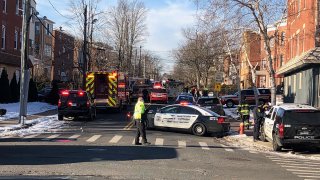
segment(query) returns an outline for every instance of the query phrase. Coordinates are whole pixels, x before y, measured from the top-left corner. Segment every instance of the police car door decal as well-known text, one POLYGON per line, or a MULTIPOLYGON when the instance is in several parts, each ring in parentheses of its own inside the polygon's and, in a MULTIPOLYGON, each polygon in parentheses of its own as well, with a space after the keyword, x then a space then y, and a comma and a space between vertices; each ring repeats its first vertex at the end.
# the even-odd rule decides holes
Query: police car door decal
POLYGON ((158 113, 156 113, 154 119, 154 126, 163 126, 163 122, 162 115, 164 114, 158 113))
POLYGON ((197 119, 198 117, 198 115, 188 114, 178 114, 176 119, 175 126, 177 128, 189 129, 197 119))

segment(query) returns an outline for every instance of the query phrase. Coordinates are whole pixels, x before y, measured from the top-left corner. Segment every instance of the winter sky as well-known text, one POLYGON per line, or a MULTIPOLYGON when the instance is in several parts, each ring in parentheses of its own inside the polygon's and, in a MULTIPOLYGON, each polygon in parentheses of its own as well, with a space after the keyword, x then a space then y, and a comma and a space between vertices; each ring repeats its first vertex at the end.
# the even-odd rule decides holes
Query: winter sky
MULTIPOLYGON (((170 72, 173 67, 173 59, 171 54, 171 50, 176 49, 183 40, 183 37, 181 29, 193 25, 195 21, 195 10, 193 2, 190 0, 142 0, 148 10, 147 21, 148 31, 149 35, 146 42, 142 44, 143 48, 149 50, 160 57, 164 66, 164 72, 170 72)), ((37 9, 41 16, 47 16, 51 20, 55 22, 54 28, 56 29, 61 26, 65 29, 68 29, 66 23, 68 20, 55 11, 53 7, 50 5, 48 0, 37 0, 37 9)), ((68 11, 69 5, 68 0, 50 0, 59 12, 63 15, 68 15, 68 11)), ((103 11, 103 9, 107 10, 109 6, 110 7, 116 5, 117 0, 102 0, 99 6, 103 11)))

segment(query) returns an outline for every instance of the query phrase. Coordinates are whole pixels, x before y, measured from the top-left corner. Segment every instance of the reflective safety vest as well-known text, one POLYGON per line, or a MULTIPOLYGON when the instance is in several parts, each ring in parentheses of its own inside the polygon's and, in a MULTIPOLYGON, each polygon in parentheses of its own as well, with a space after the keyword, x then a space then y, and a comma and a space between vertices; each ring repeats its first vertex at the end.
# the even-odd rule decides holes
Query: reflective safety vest
POLYGON ((238 107, 238 112, 242 115, 249 115, 250 111, 250 108, 248 104, 240 104, 238 107))
POLYGON ((145 107, 144 102, 137 102, 135 106, 133 118, 134 116, 134 119, 141 120, 142 118, 142 113, 143 115, 145 111, 145 107))

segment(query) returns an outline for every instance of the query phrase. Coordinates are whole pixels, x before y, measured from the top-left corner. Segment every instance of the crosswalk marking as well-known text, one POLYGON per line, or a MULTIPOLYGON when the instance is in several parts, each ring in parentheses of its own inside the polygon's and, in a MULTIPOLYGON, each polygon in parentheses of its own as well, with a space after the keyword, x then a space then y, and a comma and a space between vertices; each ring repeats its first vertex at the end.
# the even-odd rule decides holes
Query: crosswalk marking
POLYGON ((305 169, 316 170, 316 169, 320 170, 320 168, 316 167, 312 167, 298 166, 299 167, 292 165, 281 165, 282 167, 289 168, 305 169))
POLYGON ((207 144, 206 142, 199 142, 199 146, 200 145, 202 149, 206 150, 210 150, 210 149, 207 144))
POLYGON ((42 139, 45 140, 49 140, 54 139, 60 136, 60 134, 53 134, 55 135, 51 135, 46 138, 42 139))
POLYGON ((163 145, 164 139, 160 138, 156 138, 155 145, 162 146, 163 145))
POLYGON ((227 148, 229 147, 223 144, 221 144, 219 145, 223 147, 225 151, 232 152, 234 152, 234 150, 230 148, 227 148))
POLYGON ((31 135, 23 137, 25 139, 29 139, 34 138, 40 135, 41 134, 35 134, 31 135))
POLYGON ((110 143, 114 143, 112 144, 118 143, 118 141, 124 136, 119 135, 115 135, 109 142, 110 143))
POLYGON ((81 135, 76 134, 71 136, 67 139, 76 139, 80 137, 81 135))
POLYGON ((100 135, 93 135, 93 136, 85 141, 89 142, 94 142, 102 136, 100 135))
POLYGON ((254 151, 249 151, 249 153, 256 154, 260 154, 258 152, 254 151))
POLYGON ((318 171, 313 170, 309 170, 295 169, 286 169, 287 171, 296 172, 306 172, 313 173, 317 173, 320 171, 316 170, 318 171))
POLYGON ((186 148, 186 141, 178 141, 178 147, 181 148, 186 148))
MULTIPOLYGON (((317 164, 305 164, 304 162, 303 166, 312 166, 319 167, 319 165, 317 164)), ((301 166, 301 164, 295 163, 290 163, 291 166, 301 166)), ((282 165, 286 165, 289 163, 279 163, 281 162, 277 163, 277 164, 282 165)))
MULTIPOLYGON (((308 172, 292 172, 293 174, 297 174, 304 175, 302 174, 309 175, 313 175, 316 173, 308 172)), ((320 175, 320 172, 317 173, 320 175)))
MULTIPOLYGON (((288 160, 290 161, 286 160, 273 160, 271 161, 282 163, 291 163, 289 164, 294 163, 302 163, 298 161, 288 160)), ((309 164, 320 165, 320 162, 313 162, 307 161, 309 162, 303 162, 305 164, 309 164)))
POLYGON ((298 177, 307 178, 313 178, 320 179, 320 176, 308 176, 302 175, 298 175, 298 177))

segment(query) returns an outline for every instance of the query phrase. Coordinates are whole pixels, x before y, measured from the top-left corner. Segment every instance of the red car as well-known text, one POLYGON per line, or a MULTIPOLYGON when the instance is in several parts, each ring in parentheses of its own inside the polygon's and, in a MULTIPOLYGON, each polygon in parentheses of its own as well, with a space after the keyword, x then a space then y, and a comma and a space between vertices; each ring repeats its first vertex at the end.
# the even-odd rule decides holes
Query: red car
POLYGON ((167 89, 162 88, 158 88, 156 89, 152 89, 150 95, 150 103, 157 102, 167 103, 168 101, 168 94, 166 90, 167 89))

